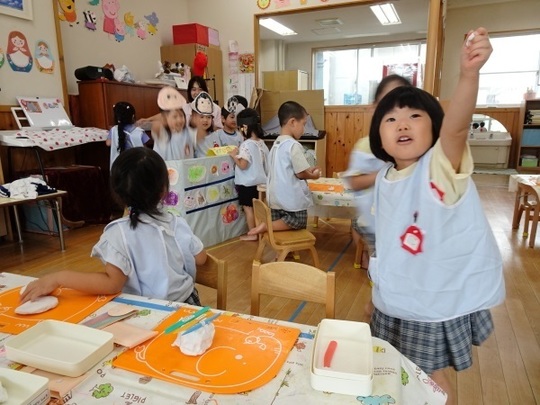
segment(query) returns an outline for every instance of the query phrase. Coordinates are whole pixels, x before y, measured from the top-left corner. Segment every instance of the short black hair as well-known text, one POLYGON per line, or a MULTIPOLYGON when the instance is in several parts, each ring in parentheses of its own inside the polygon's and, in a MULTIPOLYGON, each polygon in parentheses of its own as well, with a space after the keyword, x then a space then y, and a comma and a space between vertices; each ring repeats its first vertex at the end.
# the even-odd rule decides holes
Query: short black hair
POLYGON ((444 115, 444 111, 437 99, 427 92, 421 89, 411 86, 401 86, 394 89, 383 97, 376 108, 371 122, 369 136, 371 150, 376 157, 384 161, 389 162, 396 163, 394 158, 387 153, 383 148, 380 133, 380 127, 383 117, 390 111, 396 107, 400 108, 407 107, 422 110, 427 112, 432 122, 432 142, 431 147, 435 144, 439 136, 444 115))
POLYGON ((376 89, 374 96, 374 102, 377 103, 382 98, 381 96, 388 85, 392 83, 396 83, 400 86, 404 86, 411 85, 410 81, 404 77, 397 74, 391 74, 384 77, 379 83, 376 89))
POLYGON ((306 110, 302 105, 297 102, 293 101, 287 101, 282 104, 278 110, 278 117, 280 126, 286 125, 289 120, 293 118, 299 120, 300 120, 307 116, 308 114, 306 110))
POLYGON ((188 83, 187 90, 187 92, 188 102, 192 102, 194 99, 191 95, 191 91, 195 84, 198 84, 202 91, 209 93, 208 86, 205 79, 201 76, 192 76, 188 83))
POLYGON ((258 138, 264 138, 264 131, 261 126, 260 117, 256 110, 250 108, 246 108, 240 112, 237 116, 237 123, 238 127, 242 130, 243 124, 247 126, 247 130, 245 134, 242 132, 246 138, 250 138, 252 133, 255 133, 258 138))

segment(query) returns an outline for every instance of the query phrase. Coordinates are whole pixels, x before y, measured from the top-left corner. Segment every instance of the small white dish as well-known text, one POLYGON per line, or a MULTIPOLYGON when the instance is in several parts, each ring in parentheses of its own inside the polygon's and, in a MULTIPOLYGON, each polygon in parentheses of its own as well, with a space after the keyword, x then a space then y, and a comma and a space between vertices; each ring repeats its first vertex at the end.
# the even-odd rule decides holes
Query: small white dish
POLYGON ((113 334, 111 333, 81 325, 54 320, 45 320, 17 335, 12 337, 5 342, 6 357, 10 360, 47 371, 71 377, 78 377, 87 371, 113 350, 114 346, 113 334))

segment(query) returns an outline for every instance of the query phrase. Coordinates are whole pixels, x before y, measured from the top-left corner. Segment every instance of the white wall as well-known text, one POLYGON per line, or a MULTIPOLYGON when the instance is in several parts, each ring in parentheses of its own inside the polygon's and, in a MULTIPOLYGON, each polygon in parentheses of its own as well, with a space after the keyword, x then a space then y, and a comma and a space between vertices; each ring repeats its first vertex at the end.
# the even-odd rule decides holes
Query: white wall
POLYGON ((483 26, 490 32, 504 32, 520 30, 540 30, 540 0, 519 0, 485 6, 467 7, 455 9, 449 9, 447 13, 442 74, 440 98, 444 100, 450 98, 457 83, 459 72, 459 53, 464 36, 471 29, 483 26))
POLYGON ((145 20, 144 16, 155 12, 159 20, 157 27, 157 33, 153 35, 147 34, 144 40, 135 35, 125 35, 124 40, 120 42, 116 41, 114 36, 103 32, 103 13, 100 7, 90 6, 85 2, 76 2, 80 23, 71 25, 65 22, 61 22, 61 28, 69 94, 78 94, 77 81, 73 73, 77 68, 89 65, 94 66, 102 66, 110 62, 117 68, 125 64, 137 82, 153 79, 159 68, 160 54, 160 45, 172 43, 172 25, 192 22, 188 16, 187 6, 188 0, 120 0, 119 16, 122 21, 126 12, 131 12, 136 21, 145 20), (93 31, 85 28, 83 12, 88 9, 94 11, 98 18, 97 30, 93 31))
POLYGON ((4 62, 0 70, 0 105, 17 105, 16 96, 42 96, 63 98, 62 89, 62 80, 58 60, 58 49, 52 7, 52 0, 33 1, 33 20, 28 20, 0 14, 0 50, 4 55, 4 62), (6 60, 8 36, 11 31, 19 31, 25 35, 32 57, 35 53, 35 45, 38 40, 44 40, 49 46, 55 62, 55 68, 52 74, 40 73, 35 61, 31 70, 27 73, 13 71, 6 60))

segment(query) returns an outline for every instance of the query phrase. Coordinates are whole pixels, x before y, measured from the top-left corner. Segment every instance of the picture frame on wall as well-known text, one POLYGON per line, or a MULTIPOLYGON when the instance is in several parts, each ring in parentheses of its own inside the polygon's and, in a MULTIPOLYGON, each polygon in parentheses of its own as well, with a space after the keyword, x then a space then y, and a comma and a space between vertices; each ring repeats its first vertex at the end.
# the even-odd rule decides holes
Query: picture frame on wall
POLYGON ((31 20, 33 19, 32 5, 31 0, 0 0, 0 14, 11 16, 24 19, 31 20))

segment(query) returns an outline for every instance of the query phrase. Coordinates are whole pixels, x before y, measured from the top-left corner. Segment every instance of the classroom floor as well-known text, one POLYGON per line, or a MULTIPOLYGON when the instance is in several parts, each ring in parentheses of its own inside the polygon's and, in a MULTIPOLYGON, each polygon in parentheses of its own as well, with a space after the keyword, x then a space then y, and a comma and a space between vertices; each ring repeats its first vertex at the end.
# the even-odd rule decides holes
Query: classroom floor
MULTIPOLYGON (((540 404, 540 236, 537 236, 536 247, 532 250, 522 236, 522 226, 515 232, 511 228, 514 200, 514 194, 508 191, 508 175, 474 174, 474 179, 504 260, 507 295, 506 302, 492 310, 496 328, 495 333, 480 347, 473 349, 474 365, 462 373, 449 372, 449 376, 457 391, 459 404, 467 405, 518 404, 540 404)), ((65 232, 67 250, 60 253, 58 239, 45 235, 24 233, 25 243, 0 242, 1 270, 38 277, 56 270, 100 271, 103 267, 100 261, 89 256, 92 247, 99 238, 104 225, 91 225, 65 232)), ((368 322, 363 308, 370 299, 370 289, 365 270, 353 268, 355 248, 350 235, 350 221, 333 219, 319 219, 319 227, 308 227, 316 236, 322 269, 336 271, 336 318, 368 322)), ((207 250, 228 262, 229 272, 227 310, 249 314, 250 305, 251 263, 258 243, 232 240, 207 250)), ((261 304, 261 315, 307 324, 316 325, 324 316, 324 307, 309 303, 302 307, 299 302, 263 297, 261 304)), ((215 306, 215 291, 200 286, 201 301, 206 305, 215 306)), ((268 248, 262 261, 270 261, 274 256, 268 248)), ((310 263, 308 252, 301 252, 301 260, 310 263)))

